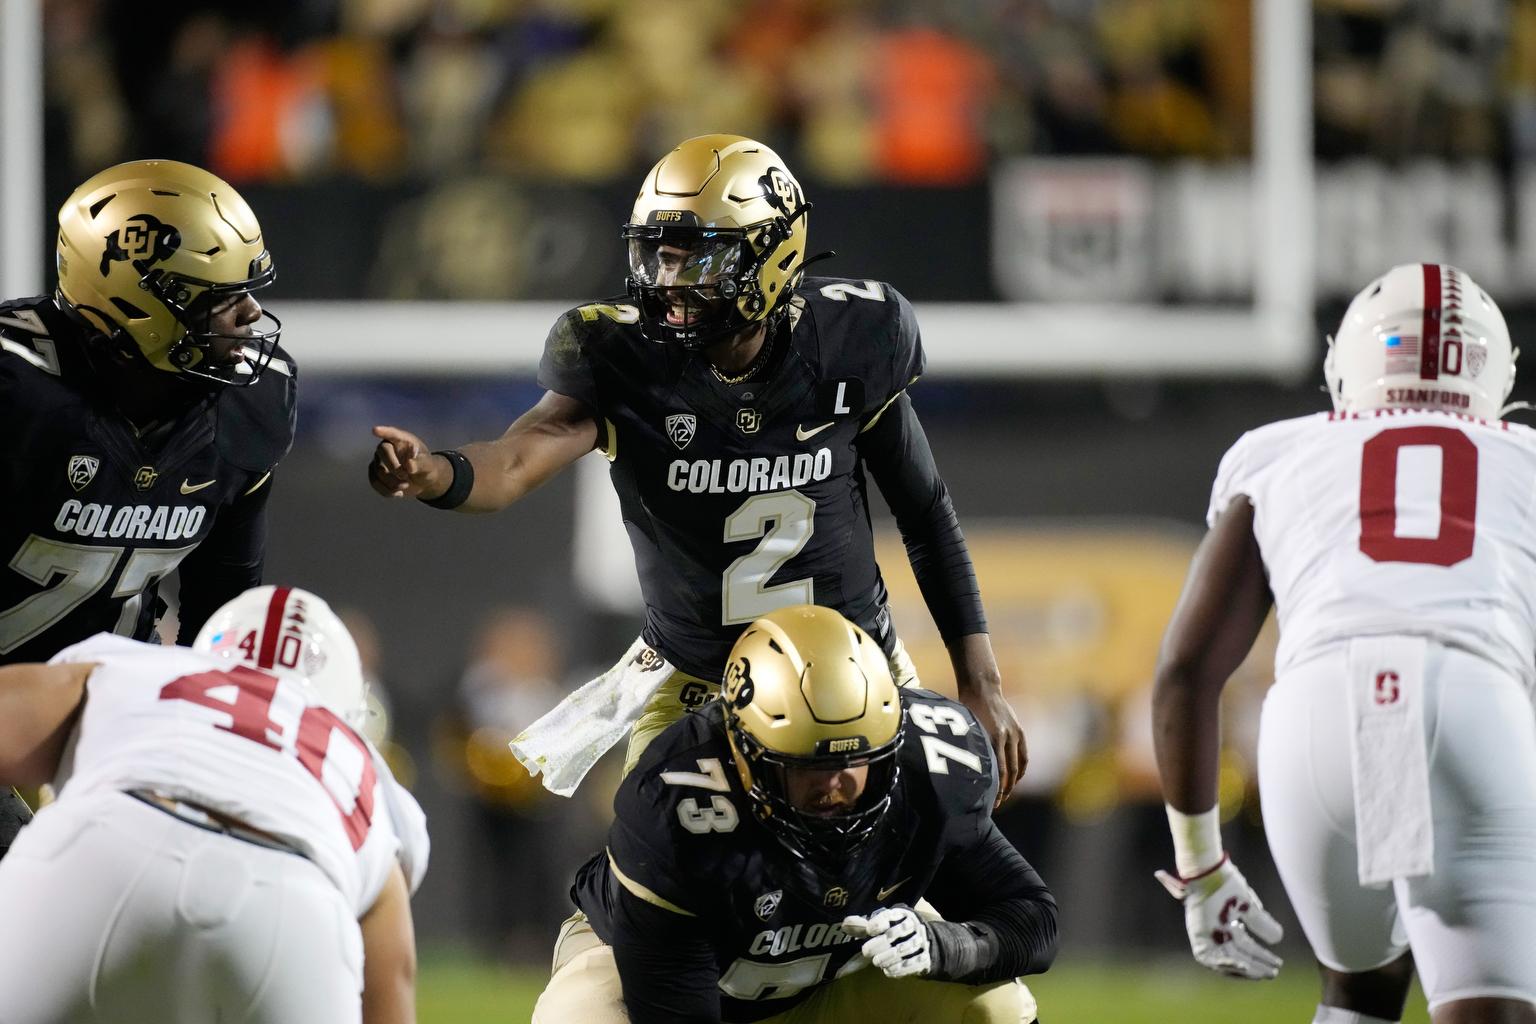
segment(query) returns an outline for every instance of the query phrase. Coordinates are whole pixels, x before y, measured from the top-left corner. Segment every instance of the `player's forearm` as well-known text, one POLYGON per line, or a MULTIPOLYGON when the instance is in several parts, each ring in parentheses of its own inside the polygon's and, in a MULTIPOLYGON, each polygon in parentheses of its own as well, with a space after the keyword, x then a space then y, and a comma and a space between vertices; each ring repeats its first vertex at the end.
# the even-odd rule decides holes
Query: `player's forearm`
POLYGON ((977 632, 962 636, 950 643, 948 649, 956 678, 958 692, 963 696, 977 691, 1001 690, 1001 676, 991 644, 989 633, 977 632))
POLYGON ((999 901, 964 922, 933 921, 928 923, 935 964, 928 977, 972 985, 985 984, 1023 975, 1044 973, 1053 963, 1058 948, 1056 903, 1050 893, 1042 888, 1037 893, 999 901))
POLYGON ((1154 687, 1152 712, 1155 749, 1165 802, 1181 812, 1191 814, 1207 811, 1216 804, 1220 746, 1219 687, 1202 683, 1187 666, 1175 663, 1160 665, 1154 687))
POLYGON ((945 643, 952 645, 967 635, 985 633, 987 627, 973 565, 948 491, 938 471, 929 443, 909 399, 904 394, 871 430, 860 438, 860 447, 874 479, 895 516, 919 588, 945 643))
MULTIPOLYGON (((469 462, 470 486, 462 502, 454 506, 455 511, 470 513, 496 512, 522 499, 596 446, 599 435, 596 420, 565 396, 549 395, 512 425, 503 436, 492 441, 470 443, 456 450, 469 462)), ((456 478, 454 465, 446 456, 436 455, 433 486, 421 496, 428 501, 442 496, 454 486, 456 478)))

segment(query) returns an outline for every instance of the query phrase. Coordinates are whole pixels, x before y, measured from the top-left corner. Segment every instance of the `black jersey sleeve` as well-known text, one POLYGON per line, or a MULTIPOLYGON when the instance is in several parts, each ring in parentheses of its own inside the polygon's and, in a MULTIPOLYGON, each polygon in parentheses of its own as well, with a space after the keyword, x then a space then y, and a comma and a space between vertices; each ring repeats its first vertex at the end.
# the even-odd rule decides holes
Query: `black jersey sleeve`
POLYGON ((206 539, 184 559, 178 571, 179 586, 178 645, 190 646, 204 623, 221 605, 262 581, 267 534, 266 509, 273 481, 265 474, 256 483, 253 490, 219 511, 206 539))
POLYGON ((878 419, 858 437, 858 446, 865 463, 895 517, 921 592, 946 645, 969 634, 986 632, 987 626, 973 564, 945 483, 940 476, 927 439, 908 395, 900 393, 878 419))
POLYGON ((590 355, 585 345, 590 322, 584 315, 584 311, 594 306, 572 310, 562 315, 552 327, 546 339, 537 374, 537 382, 547 390, 576 399, 594 410, 599 408, 597 385, 590 355))
POLYGON ((926 368, 926 358, 915 313, 909 301, 893 287, 886 283, 883 287, 895 312, 886 321, 888 336, 885 343, 886 357, 875 369, 873 387, 866 396, 867 409, 863 424, 865 431, 874 425, 893 402, 921 377, 926 368))
POLYGON ((945 980, 981 984, 1048 970, 1057 950, 1057 907, 1054 897, 1033 868, 994 824, 988 820, 977 842, 949 852, 925 895, 955 930, 946 943, 943 928, 938 929, 939 946, 957 952, 942 972, 945 980))
POLYGON ((227 387, 217 397, 217 441, 221 458, 234 467, 258 475, 270 472, 291 449, 295 435, 297 412, 298 368, 291 356, 279 346, 256 384, 248 387, 227 387))
POLYGON ((718 1024, 721 1018, 718 965, 712 940, 696 919, 662 908, 631 893, 610 871, 607 898, 612 947, 631 1024, 718 1024))

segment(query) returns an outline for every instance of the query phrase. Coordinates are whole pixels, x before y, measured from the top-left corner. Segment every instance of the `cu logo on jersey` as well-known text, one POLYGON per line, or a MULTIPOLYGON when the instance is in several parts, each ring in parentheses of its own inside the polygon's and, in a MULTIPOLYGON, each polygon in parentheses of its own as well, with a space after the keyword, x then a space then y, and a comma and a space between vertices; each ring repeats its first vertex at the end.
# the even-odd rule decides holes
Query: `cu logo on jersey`
POLYGON ((127 261, 137 265, 142 264, 142 269, 168 258, 178 250, 181 242, 179 230, 148 214, 140 214, 130 218, 122 227, 105 238, 100 270, 102 277, 107 277, 113 262, 127 261))
POLYGON ((136 472, 132 481, 138 490, 148 490, 153 488, 158 478, 158 472, 151 466, 142 466, 136 472))
POLYGON ((1386 670, 1377 673, 1375 677, 1373 698, 1376 705, 1381 706, 1388 706, 1398 703, 1400 696, 1400 677, 1398 673, 1392 670, 1386 670))
POLYGON ((685 449, 694 437, 696 430, 696 417, 691 414, 674 414, 666 416, 664 423, 666 431, 669 438, 679 450, 685 449))
POLYGON ((88 485, 93 479, 99 468, 99 460, 94 456, 74 455, 68 460, 67 477, 74 490, 78 492, 88 485))
POLYGON ((760 429, 762 417, 758 410, 747 408, 737 410, 736 421, 737 426, 744 434, 754 434, 760 429))

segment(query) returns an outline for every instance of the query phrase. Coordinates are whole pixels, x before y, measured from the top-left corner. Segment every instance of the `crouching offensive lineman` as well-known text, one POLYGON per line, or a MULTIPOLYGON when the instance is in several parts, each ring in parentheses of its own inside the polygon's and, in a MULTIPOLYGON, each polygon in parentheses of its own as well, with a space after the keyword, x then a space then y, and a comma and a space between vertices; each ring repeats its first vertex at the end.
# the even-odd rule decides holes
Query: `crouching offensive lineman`
POLYGON ((61 786, 58 800, 40 811, 0 865, 0 1015, 7 1024, 248 1022, 252 1024, 413 1024, 415 951, 409 897, 426 869, 428 842, 422 812, 357 728, 366 712, 366 690, 354 641, 322 600, 298 589, 261 587, 242 594, 212 615, 191 651, 102 634, 65 649, 49 663, 0 667, 0 782, 61 786))
POLYGON ((799 604, 752 622, 731 650, 722 697, 668 728, 650 745, 619 791, 607 849, 581 868, 572 895, 582 911, 567 922, 556 944, 553 977, 534 1010, 533 1024, 692 1024, 770 1021, 780 1024, 861 1020, 940 1024, 1019 1024, 1034 1020, 1034 999, 1017 976, 1047 970, 1056 950, 1056 905, 1042 880, 990 820, 998 775, 985 734, 965 707, 932 692, 894 685, 885 653, 864 631, 832 609, 799 604), (924 897, 946 918, 932 921, 911 908, 924 897))

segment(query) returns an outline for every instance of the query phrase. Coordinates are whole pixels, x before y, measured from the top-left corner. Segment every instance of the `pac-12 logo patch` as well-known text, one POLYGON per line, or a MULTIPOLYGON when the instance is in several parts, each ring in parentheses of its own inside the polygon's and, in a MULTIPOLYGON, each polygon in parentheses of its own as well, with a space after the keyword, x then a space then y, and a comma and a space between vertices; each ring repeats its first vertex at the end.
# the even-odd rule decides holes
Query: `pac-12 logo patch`
POLYGON ((679 450, 686 448, 696 433, 696 417, 692 414, 672 414, 665 417, 664 423, 667 435, 679 450))
POLYGON ((775 914, 781 903, 783 893, 781 889, 761 894, 754 902, 754 911, 759 918, 765 921, 769 919, 775 914))
POLYGON ((99 460, 92 456, 76 455, 70 457, 67 470, 67 476, 70 483, 77 492, 81 490, 91 482, 99 468, 99 460))

